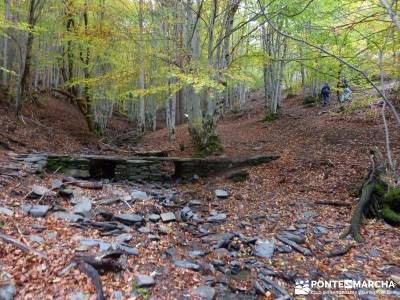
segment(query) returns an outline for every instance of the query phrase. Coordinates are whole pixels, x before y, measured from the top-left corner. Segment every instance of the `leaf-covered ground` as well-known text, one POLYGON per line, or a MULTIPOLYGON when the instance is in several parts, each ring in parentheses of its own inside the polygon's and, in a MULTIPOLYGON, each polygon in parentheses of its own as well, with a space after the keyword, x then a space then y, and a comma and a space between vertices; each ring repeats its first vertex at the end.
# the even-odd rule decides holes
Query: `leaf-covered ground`
MULTIPOLYGON (((23 204, 45 204, 53 206, 53 210, 72 207, 72 199, 86 196, 92 200, 91 215, 97 215, 96 221, 102 221, 99 212, 106 210, 114 216, 123 213, 137 213, 145 217, 141 225, 123 227, 133 236, 127 245, 138 250, 138 255, 124 256, 121 262, 124 267, 122 272, 109 272, 101 277, 106 297, 116 299, 141 298, 166 299, 199 299, 197 287, 211 286, 218 299, 273 299, 280 293, 273 289, 262 292, 257 286, 265 275, 293 295, 295 279, 355 279, 386 280, 400 275, 399 230, 379 220, 368 220, 361 230, 367 242, 356 245, 351 239, 341 240, 338 235, 346 228, 357 199, 357 193, 369 163, 368 151, 374 146, 384 147, 384 135, 380 119, 372 110, 346 113, 334 105, 324 111, 321 107, 303 108, 298 97, 285 102, 281 116, 270 124, 262 122, 262 105, 258 102, 259 95, 255 94, 245 111, 238 115, 230 114, 221 121, 219 128, 226 157, 243 157, 255 154, 278 154, 281 158, 268 164, 247 168, 250 177, 242 183, 231 183, 224 174, 188 182, 173 181, 162 183, 111 183, 104 181, 101 191, 68 186, 75 189, 73 198, 59 197, 56 189, 42 197, 27 196, 35 184, 50 188, 56 179, 64 180, 61 174, 47 174, 41 177, 31 174, 24 177, 5 176, 1 191, 0 206, 13 210, 12 217, 0 212, 0 230, 43 254, 22 251, 11 244, 0 241, 0 273, 12 275, 17 299, 66 299, 75 293, 76 299, 95 298, 95 288, 90 279, 75 267, 65 269, 77 254, 96 253, 100 251, 97 244, 81 242, 91 238, 105 243, 105 247, 115 247, 118 235, 104 235, 99 230, 56 219, 50 211, 45 218, 35 218, 23 212, 23 204), (275 240, 284 230, 306 238, 301 246, 310 250, 312 255, 306 256, 275 240), (253 256, 256 240, 275 241, 275 251, 271 259, 253 256), (130 199, 130 195, 134 189, 146 192, 152 199, 102 204, 106 199, 130 199), (169 223, 148 221, 147 215, 175 212, 178 219, 169 223), (149 288, 138 288, 135 278, 141 274, 153 276, 155 283, 149 288), (187 206, 204 222, 181 219, 181 210, 187 206), (354 246, 345 255, 328 258, 326 254, 349 245, 354 246), (342 202, 350 205, 337 207, 315 203, 328 200, 342 202), (218 188, 228 192, 228 199, 216 199, 214 192, 218 188), (217 223, 207 222, 208 218, 220 214, 223 220, 217 223), (190 269, 177 266, 182 261, 196 264, 190 269)), ((172 155, 187 156, 194 152, 184 125, 177 129, 177 141, 168 142, 165 129, 146 135, 137 147, 146 150, 170 150, 172 155)), ((0 157, 3 165, 19 163, 3 150, 0 157)), ((392 129, 395 156, 400 153, 398 130, 392 129)), ((343 298, 355 299, 356 295, 348 295, 343 298)), ((77 152, 78 142, 71 149, 77 152)), ((384 300, 387 295, 374 296, 384 300)))

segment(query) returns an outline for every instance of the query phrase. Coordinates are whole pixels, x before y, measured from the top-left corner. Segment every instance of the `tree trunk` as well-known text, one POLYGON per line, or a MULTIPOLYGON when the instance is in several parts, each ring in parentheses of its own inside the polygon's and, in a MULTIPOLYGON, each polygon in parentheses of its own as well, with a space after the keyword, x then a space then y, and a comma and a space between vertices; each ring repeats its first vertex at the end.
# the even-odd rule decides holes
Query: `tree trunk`
MULTIPOLYGON (((8 30, 5 28, 4 30, 6 34, 4 35, 3 46, 3 66, 7 71, 9 68, 9 63, 8 56, 9 48, 8 50, 9 41, 9 37, 7 36, 8 30)), ((11 19, 11 13, 10 9, 11 5, 11 0, 5 0, 5 20, 8 21, 11 19)), ((3 70, 2 75, 2 82, 5 88, 8 86, 8 76, 7 72, 3 70)))
MULTIPOLYGON (((138 124, 139 132, 142 133, 145 131, 145 98, 144 96, 140 96, 139 103, 139 113, 138 124)), ((143 5, 143 0, 139 0, 139 24, 140 36, 139 38, 141 42, 139 43, 143 46, 143 42, 144 24, 143 5)), ((139 84, 139 88, 142 90, 146 89, 145 88, 145 71, 144 58, 142 55, 140 58, 140 65, 139 84)))
POLYGON ((17 88, 16 103, 16 119, 21 121, 23 118, 22 114, 23 102, 27 94, 29 87, 30 73, 32 54, 32 50, 34 38, 33 32, 35 25, 36 20, 35 18, 35 14, 36 0, 30 0, 29 7, 29 11, 28 26, 29 30, 26 44, 25 57, 25 61, 20 63, 23 65, 22 70, 20 77, 19 83, 17 88))

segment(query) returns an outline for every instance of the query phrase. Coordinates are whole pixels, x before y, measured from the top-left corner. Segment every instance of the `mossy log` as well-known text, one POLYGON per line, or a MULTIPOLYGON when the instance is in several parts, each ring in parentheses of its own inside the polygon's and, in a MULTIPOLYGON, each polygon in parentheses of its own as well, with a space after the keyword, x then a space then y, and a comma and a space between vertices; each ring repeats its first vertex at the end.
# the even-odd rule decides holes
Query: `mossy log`
POLYGON ((357 242, 361 242, 364 240, 360 232, 361 223, 364 217, 371 218, 382 218, 391 225, 400 225, 400 188, 395 186, 394 185, 388 174, 382 154, 377 150, 373 150, 371 153, 371 166, 362 186, 360 198, 351 218, 351 223, 349 227, 341 236, 343 238, 351 234, 357 242))

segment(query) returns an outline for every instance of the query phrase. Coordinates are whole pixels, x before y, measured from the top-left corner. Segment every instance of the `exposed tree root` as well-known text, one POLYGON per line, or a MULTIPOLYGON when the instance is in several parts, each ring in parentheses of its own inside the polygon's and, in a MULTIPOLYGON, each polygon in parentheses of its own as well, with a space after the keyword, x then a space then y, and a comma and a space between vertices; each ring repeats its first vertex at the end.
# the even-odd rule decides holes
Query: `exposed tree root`
POLYGON ((398 187, 396 187, 388 174, 382 154, 377 150, 373 150, 371 153, 371 166, 368 175, 364 181, 361 192, 360 199, 353 213, 350 226, 340 237, 344 238, 351 234, 357 242, 363 242, 364 240, 360 232, 361 223, 364 217, 380 217, 389 223, 396 225, 400 224, 400 215, 396 208, 400 202, 400 191, 398 192, 398 187))

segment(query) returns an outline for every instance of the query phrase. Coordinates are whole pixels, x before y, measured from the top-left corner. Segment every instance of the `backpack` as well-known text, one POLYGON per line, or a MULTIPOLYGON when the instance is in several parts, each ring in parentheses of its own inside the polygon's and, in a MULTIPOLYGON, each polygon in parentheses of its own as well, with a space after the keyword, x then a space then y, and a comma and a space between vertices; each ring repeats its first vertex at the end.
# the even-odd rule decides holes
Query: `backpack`
POLYGON ((330 90, 329 86, 325 85, 325 87, 324 85, 321 91, 321 94, 324 95, 329 95, 330 91, 330 90))

